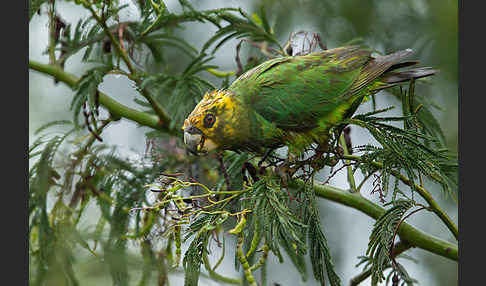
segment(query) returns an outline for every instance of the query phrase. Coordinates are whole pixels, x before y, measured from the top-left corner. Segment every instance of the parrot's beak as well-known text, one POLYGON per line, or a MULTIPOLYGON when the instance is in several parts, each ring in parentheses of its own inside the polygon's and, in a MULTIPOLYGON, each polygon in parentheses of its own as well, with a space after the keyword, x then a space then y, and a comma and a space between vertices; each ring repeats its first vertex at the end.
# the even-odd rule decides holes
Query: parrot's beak
POLYGON ((189 126, 189 127, 184 128, 184 142, 186 145, 188 150, 192 153, 196 155, 202 154, 206 153, 203 149, 205 141, 205 137, 201 130, 193 126, 189 126))

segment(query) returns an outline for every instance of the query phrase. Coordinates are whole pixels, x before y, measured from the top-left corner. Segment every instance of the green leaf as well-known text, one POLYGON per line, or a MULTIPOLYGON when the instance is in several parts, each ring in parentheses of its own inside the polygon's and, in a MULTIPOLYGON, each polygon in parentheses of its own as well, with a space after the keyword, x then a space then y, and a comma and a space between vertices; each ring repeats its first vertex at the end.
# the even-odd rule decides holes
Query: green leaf
POLYGON ((252 16, 253 21, 257 24, 257 25, 262 26, 263 22, 262 21, 258 15, 259 14, 253 13, 252 16))
POLYGON ((341 285, 341 280, 335 271, 330 252, 325 235, 321 228, 322 226, 319 215, 315 195, 310 185, 305 184, 302 191, 304 192, 307 199, 307 205, 305 209, 304 216, 306 218, 305 222, 309 227, 308 231, 309 247, 310 258, 315 279, 323 284, 326 282, 325 273, 327 273, 328 278, 332 286, 337 286, 341 285))
POLYGON ((371 259, 372 281, 381 282, 385 277, 383 273, 390 260, 390 250, 394 242, 393 239, 399 223, 407 210, 413 207, 414 203, 410 200, 399 199, 393 202, 393 206, 384 213, 375 223, 371 234, 366 253, 371 259))
POLYGON ((74 96, 70 107, 73 112, 73 121, 76 127, 79 127, 79 115, 84 105, 87 104, 88 111, 94 112, 92 119, 96 120, 96 111, 98 107, 97 101, 98 91, 98 86, 103 80, 104 75, 108 72, 114 68, 110 65, 102 65, 91 69, 86 72, 77 83, 76 89, 76 93, 74 96))
POLYGON ((188 249, 184 254, 183 265, 185 272, 184 286, 197 286, 199 278, 201 265, 203 261, 202 257, 206 251, 207 253, 206 247, 208 240, 210 232, 202 232, 197 235, 190 245, 188 249))
POLYGON ((49 0, 30 0, 29 3, 29 21, 32 19, 33 15, 37 13, 37 11, 41 8, 42 4, 46 3, 49 0))
POLYGON ((58 121, 53 121, 43 125, 34 131, 34 135, 37 135, 47 129, 54 126, 65 125, 71 125, 72 123, 71 121, 67 120, 56 120, 58 121))

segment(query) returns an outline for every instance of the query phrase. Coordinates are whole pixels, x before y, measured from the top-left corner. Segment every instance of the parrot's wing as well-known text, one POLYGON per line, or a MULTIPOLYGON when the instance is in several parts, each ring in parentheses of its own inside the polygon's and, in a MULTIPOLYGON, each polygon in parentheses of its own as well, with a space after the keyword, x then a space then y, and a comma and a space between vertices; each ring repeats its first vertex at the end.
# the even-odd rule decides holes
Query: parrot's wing
POLYGON ((356 81, 351 88, 350 92, 355 93, 369 84, 375 80, 379 77, 384 73, 390 70, 394 70, 409 66, 414 65, 418 63, 417 61, 401 62, 400 61, 414 52, 410 49, 406 49, 388 55, 375 57, 370 60, 366 64, 363 68, 361 73, 356 81))
POLYGON ((346 98, 355 81, 359 78, 362 67, 370 58, 370 51, 361 49, 356 46, 350 46, 309 54, 304 56, 288 57, 271 60, 249 71, 238 79, 230 88, 238 92, 238 88, 246 88, 245 92, 248 96, 244 100, 260 115, 280 128, 291 130, 303 130, 318 127, 319 121, 338 116, 343 113, 347 103, 346 98))

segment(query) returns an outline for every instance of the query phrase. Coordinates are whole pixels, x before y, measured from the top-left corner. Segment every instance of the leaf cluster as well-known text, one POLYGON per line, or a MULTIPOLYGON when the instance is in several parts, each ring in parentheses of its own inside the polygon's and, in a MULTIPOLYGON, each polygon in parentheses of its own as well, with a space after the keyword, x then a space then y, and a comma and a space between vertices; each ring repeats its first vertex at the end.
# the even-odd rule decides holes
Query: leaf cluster
POLYGON ((413 285, 416 280, 410 277, 404 267, 395 260, 395 257, 392 257, 393 245, 397 230, 400 223, 404 218, 404 214, 414 206, 414 205, 410 200, 398 199, 391 203, 392 207, 387 210, 375 223, 371 234, 366 255, 358 265, 366 262, 365 266, 365 270, 369 268, 371 271, 372 285, 376 285, 386 278, 383 273, 392 264, 393 271, 390 272, 386 280, 388 282, 391 276, 396 274, 402 282, 401 285, 413 285))
MULTIPOLYGON (((424 117, 421 115, 425 108, 415 109, 416 113, 406 113, 402 116, 397 117, 375 116, 394 108, 392 107, 357 115, 350 119, 344 121, 344 124, 352 124, 367 129, 373 137, 382 146, 377 146, 370 144, 354 147, 352 151, 364 152, 355 168, 360 168, 366 176, 378 170, 374 162, 379 162, 383 165, 381 169, 381 187, 386 197, 390 183, 390 177, 404 172, 409 180, 413 192, 418 179, 422 183, 422 175, 435 182, 440 184, 446 194, 452 195, 457 185, 457 158, 441 145, 440 138, 433 135, 441 136, 442 132, 434 126, 425 128, 427 120, 431 115, 428 111, 424 117), (398 122, 403 122, 405 128, 397 127, 398 122)), ((408 92, 402 92, 402 97, 407 99, 407 94, 413 91, 415 83, 411 81, 408 92)), ((395 183, 393 198, 395 198, 400 191, 395 183)))
MULTIPOLYGON (((33 285, 42 285, 48 281, 62 281, 78 285, 73 264, 75 249, 84 249, 96 257, 98 263, 106 262, 113 278, 119 285, 128 285, 128 252, 126 234, 135 231, 135 237, 144 237, 147 232, 147 226, 150 213, 144 216, 139 213, 132 215, 130 209, 149 202, 145 186, 158 178, 159 174, 171 165, 170 161, 147 165, 130 162, 117 156, 114 151, 102 144, 94 144, 94 136, 85 134, 73 141, 80 141, 74 150, 65 149, 73 146, 67 140, 75 134, 79 134, 79 130, 75 128, 62 135, 46 133, 51 128, 57 125, 73 124, 63 121, 50 124, 39 129, 42 135, 29 147, 30 159, 38 159, 31 167, 29 173, 29 215, 30 253, 31 261, 37 268, 33 285), (101 212, 98 222, 92 229, 84 227, 82 221, 89 211, 89 204, 96 204, 101 212), (56 269, 65 273, 64 277, 56 277, 56 269), (102 246, 100 251, 96 250, 98 244, 102 246), (54 202, 50 207, 49 201, 54 202)), ((150 266, 155 259, 158 264, 162 258, 154 259, 155 246, 150 248, 145 241, 143 256, 150 266)))
MULTIPOLYGON (((223 179, 217 186, 221 186, 228 180, 233 189, 239 185, 248 187, 247 191, 241 193, 238 200, 233 199, 231 205, 205 209, 203 216, 193 221, 188 228, 185 240, 195 236, 185 255, 185 263, 186 275, 199 275, 193 271, 200 268, 201 261, 193 258, 199 255, 201 257, 208 249, 200 247, 200 243, 205 241, 206 248, 209 241, 205 238, 201 238, 208 230, 215 231, 222 227, 226 229, 233 227, 229 232, 242 236, 246 257, 250 263, 249 270, 253 271, 265 264, 266 255, 260 255, 258 262, 251 262, 258 257, 258 249, 268 249, 283 262, 282 250, 286 253, 300 274, 303 281, 308 279, 305 257, 308 253, 311 259, 314 276, 318 281, 322 282, 326 280, 326 272, 332 285, 340 285, 340 280, 334 269, 326 238, 322 230, 314 195, 311 190, 299 189, 280 189, 280 178, 269 173, 264 176, 253 173, 246 154, 231 154, 224 158, 228 164, 227 173, 227 179, 223 179), (244 213, 235 224, 222 224, 228 217, 228 212, 220 213, 224 208, 234 213, 244 213), (250 211, 245 213, 245 209, 250 211)), ((236 266, 240 267, 244 263, 236 258, 236 266)), ((186 280, 187 285, 193 285, 194 280, 186 280)), ((224 200, 224 196, 219 198, 224 200)))
MULTIPOLYGON (((265 58, 289 54, 290 40, 284 48, 279 44, 263 7, 251 15, 236 7, 200 11, 185 0, 179 0, 181 12, 171 12, 162 1, 143 0, 134 2, 142 16, 136 21, 120 21, 120 11, 128 7, 115 1, 74 1, 90 12, 90 16, 74 25, 64 22, 51 1, 49 17, 53 33, 48 51, 55 50, 53 65, 63 68, 69 58, 82 51, 87 70, 77 84, 71 106, 74 122, 58 121, 41 127, 38 139, 29 147, 29 155, 34 162, 29 171, 29 245, 33 284, 79 284, 75 267, 75 251, 81 249, 90 254, 99 265, 107 265, 114 284, 129 285, 132 261, 142 273, 139 285, 151 285, 153 271, 158 273, 157 281, 162 285, 167 282, 169 273, 177 270, 182 254, 181 242, 189 244, 182 261, 185 272, 185 286, 197 285, 204 265, 210 277, 218 281, 236 281, 215 273, 225 254, 212 268, 207 260, 211 243, 221 244, 219 234, 236 236, 235 267, 244 271, 246 282, 255 283, 253 273, 260 268, 264 283, 266 259, 270 252, 282 262, 285 252, 305 282, 307 278, 306 254, 310 257, 314 278, 322 284, 327 280, 334 286, 342 284, 336 273, 312 188, 313 175, 327 165, 312 165, 312 160, 300 162, 307 183, 304 188, 291 187, 300 175, 278 173, 289 158, 270 159, 268 167, 260 167, 249 153, 227 153, 218 158, 195 159, 182 152, 180 138, 160 137, 166 142, 148 164, 123 158, 114 149, 100 143, 99 133, 116 118, 99 119, 99 86, 107 74, 117 74, 128 78, 144 98, 134 100, 145 112, 160 115, 159 104, 168 110, 169 129, 178 129, 185 117, 208 89, 215 89, 215 85, 203 75, 207 72, 222 79, 221 87, 228 86, 230 76, 240 74, 256 65, 265 58), (220 72, 211 62, 216 51, 231 39, 242 39, 259 49, 263 57, 249 57, 244 67, 239 58, 240 43, 237 48, 237 71, 233 73, 220 72), (198 50, 179 33, 189 21, 214 25, 218 30, 198 50), (95 225, 85 226, 82 220, 93 206, 100 212, 95 225), (45 133, 59 123, 73 128, 63 134, 45 133), (128 242, 134 242, 141 255, 131 255, 128 242), (183 64, 171 67, 171 60, 179 56, 183 64), (81 127, 79 113, 84 114, 86 133, 81 127), (215 187, 208 187, 202 184, 203 179, 215 187), (304 169, 315 169, 305 174, 304 169), (215 176, 209 169, 218 171, 215 176)), ((395 182, 391 208, 377 221, 370 237, 365 269, 371 271, 374 285, 384 279, 384 269, 393 267, 387 280, 395 274, 408 286, 415 282, 390 254, 398 224, 404 217, 405 212, 415 205, 413 195, 417 184, 422 184, 422 176, 440 184, 446 193, 452 193, 456 183, 457 162, 443 147, 444 136, 425 99, 415 95, 413 80, 407 91, 393 88, 392 93, 402 100, 403 117, 378 117, 385 109, 354 116, 338 125, 329 149, 340 161, 339 134, 345 125, 354 125, 367 129, 380 145, 353 146, 353 152, 365 153, 355 158, 354 171, 360 169, 367 178, 380 171, 382 190, 387 193, 392 177, 407 176, 412 193, 412 198, 395 182)), ((48 2, 31 0, 29 19, 48 2)), ((146 134, 151 140, 163 133, 160 129, 146 134)))
MULTIPOLYGON (((164 105, 170 112, 172 127, 180 124, 187 113, 198 101, 207 89, 215 89, 214 85, 200 76, 201 72, 212 70, 218 67, 210 64, 213 57, 205 54, 204 50, 230 30, 238 30, 240 36, 247 36, 255 40, 270 40, 277 44, 265 18, 259 18, 256 14, 251 17, 239 9, 227 8, 202 11, 197 10, 187 1, 179 1, 182 13, 171 13, 162 1, 134 1, 141 14, 141 21, 121 21, 119 14, 129 5, 119 5, 118 1, 75 1, 89 12, 89 16, 78 21, 75 25, 65 22, 56 10, 55 2, 41 1, 31 1, 30 20, 39 9, 48 5, 51 32, 48 50, 55 50, 52 64, 63 68, 68 59, 79 52, 83 52, 82 60, 88 68, 77 84, 71 106, 75 127, 68 133, 47 139, 41 136, 30 148, 32 160, 40 157, 30 170, 30 209, 31 243, 38 247, 31 247, 31 256, 38 267, 36 283, 41 284, 45 281, 51 257, 58 255, 53 249, 62 242, 70 245, 60 259, 67 259, 74 256, 73 250, 77 245, 106 260, 114 282, 123 285, 128 284, 127 237, 136 240, 144 238, 141 244, 143 259, 146 263, 157 260, 156 264, 164 264, 164 254, 160 259, 156 257, 156 247, 148 237, 162 221, 158 213, 153 211, 136 212, 135 216, 131 215, 130 209, 148 202, 144 186, 154 181, 163 169, 184 167, 183 163, 169 156, 155 166, 136 168, 132 162, 120 158, 106 146, 95 142, 101 138, 97 135, 114 119, 100 120, 99 115, 99 94, 98 87, 107 74, 120 74, 135 82, 137 90, 164 105), (177 34, 184 24, 193 21, 209 23, 218 27, 221 31, 207 43, 201 52, 177 34), (167 59, 175 51, 191 59, 182 71, 176 73, 168 67, 163 67, 162 72, 150 73, 152 63, 167 64, 167 59), (90 201, 96 202, 101 214, 94 230, 81 230, 78 224, 90 201), (52 237, 62 225, 57 223, 57 213, 63 213, 62 223, 75 237, 52 237), (70 142, 64 140, 73 134, 80 134, 82 125, 78 116, 83 113, 85 126, 91 134, 83 135, 70 142), (65 153, 58 150, 61 143, 72 149, 65 153), (46 202, 55 199, 55 209, 49 209, 46 202), (101 254, 96 253, 97 244, 104 246, 101 254), (128 71, 123 63, 137 67, 128 71), (53 159, 56 155, 61 162, 55 165, 53 159), (94 248, 90 246, 91 239, 95 244, 94 248), (124 53, 129 57, 127 63, 124 53), (222 26, 225 21, 229 26, 222 26)), ((72 264, 66 263, 61 272, 70 274, 65 279, 77 284, 72 264)), ((136 98, 135 102, 154 114, 153 104, 136 98)), ((196 257, 201 257, 201 245, 206 239, 200 234, 194 243, 198 250, 196 257)), ((148 281, 150 267, 144 267, 142 281, 148 281)), ((188 276, 199 271, 198 267, 189 268, 188 276)), ((234 179, 234 187, 241 187, 241 180, 234 179)), ((239 167, 236 163, 229 171, 236 172, 239 167)), ((54 123, 44 127, 42 131, 54 125, 54 123)), ((172 228, 167 226, 166 233, 172 228)))

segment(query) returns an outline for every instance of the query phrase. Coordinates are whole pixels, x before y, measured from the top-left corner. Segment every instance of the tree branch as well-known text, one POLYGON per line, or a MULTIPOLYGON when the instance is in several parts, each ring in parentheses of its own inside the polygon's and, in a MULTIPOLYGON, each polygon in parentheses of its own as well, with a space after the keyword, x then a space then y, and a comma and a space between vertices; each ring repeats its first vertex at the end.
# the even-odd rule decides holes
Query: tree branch
POLYGON ((56 1, 52 0, 48 2, 50 3, 48 12, 49 20, 49 29, 48 46, 49 63, 54 64, 56 63, 55 51, 56 41, 55 37, 56 31, 56 25, 55 2, 56 1))
MULTIPOLYGON (((451 243, 425 233, 406 223, 402 223, 398 230, 398 234, 402 240, 408 241, 411 245, 450 259, 457 261, 458 259, 458 249, 457 245, 451 243)), ((372 218, 377 219, 384 214, 386 210, 361 196, 360 193, 353 193, 336 188, 331 186, 314 184, 313 188, 316 195, 344 205, 349 206, 364 213, 372 218)), ((297 187, 303 187, 305 183, 301 180, 297 180, 290 183, 297 187)))
MULTIPOLYGON (((347 167, 347 176, 351 191, 353 192, 357 192, 358 190, 356 187, 356 185, 353 172, 352 167, 349 160, 346 161, 347 167)), ((343 149, 344 153, 344 155, 349 155, 349 152, 346 141, 345 142, 344 132, 340 135, 339 142, 340 144, 343 149)))
MULTIPOLYGON (((150 127, 173 135, 179 135, 179 130, 170 127, 168 122, 160 122, 157 116, 144 112, 142 112, 126 106, 101 92, 99 92, 99 103, 103 106, 113 115, 117 117, 122 117, 136 122, 142 125, 150 127)), ((42 64, 32 60, 29 60, 29 68, 31 69, 53 77, 61 82, 66 83, 70 88, 75 88, 79 78, 69 73, 54 65, 42 64)))
MULTIPOLYGON (((458 229, 454 222, 450 219, 448 215, 442 210, 429 192, 424 188, 415 184, 413 184, 418 193, 426 200, 432 210, 444 223, 452 233, 457 240, 458 238, 458 229)), ((412 183, 410 179, 400 174, 399 172, 392 170, 390 173, 399 179, 407 185, 412 187, 412 183)), ((351 160, 358 161, 362 160, 362 157, 354 155, 348 155, 344 154, 346 155, 340 156, 344 159, 348 159, 351 160)), ((370 163, 374 166, 379 169, 383 169, 383 164, 378 162, 373 161, 368 163, 370 163)))
MULTIPOLYGON (((451 243, 427 234, 417 229, 406 223, 402 223, 398 231, 399 236, 413 245, 417 247, 453 260, 458 260, 458 250, 457 246, 451 243)), ((385 209, 364 198, 358 193, 352 193, 333 187, 325 185, 314 185, 314 190, 317 196, 354 208, 376 219, 385 213, 385 209)), ((178 134, 178 130, 171 129, 166 125, 161 125, 157 117, 153 115, 130 108, 119 103, 110 97, 100 92, 100 104, 110 111, 113 115, 122 117, 136 122, 142 125, 166 132, 174 135, 178 134)), ((58 67, 44 64, 29 60, 29 68, 53 77, 74 89, 78 80, 77 77, 64 71, 58 67)), ((426 199, 429 203, 434 200, 426 190, 426 199)), ((348 159, 356 160, 358 156, 347 155, 348 159)), ((305 183, 298 179, 297 186, 301 186, 305 183)), ((401 180, 405 183, 410 181, 402 176, 401 180)), ((425 189, 417 186, 421 192, 425 189)))
POLYGON ((214 269, 211 268, 207 254, 208 253, 204 253, 203 255, 203 259, 204 265, 210 277, 216 281, 219 281, 224 283, 237 285, 241 285, 243 284, 242 280, 234 278, 227 277, 217 273, 214 269))
MULTIPOLYGON (((98 15, 92 6, 88 1, 83 1, 83 6, 89 10, 94 18, 103 29, 114 47, 125 63, 129 71, 132 75, 135 82, 140 87, 141 82, 136 76, 137 71, 133 66, 125 50, 121 47, 121 43, 116 39, 104 20, 98 15)), ((145 97, 148 101, 161 121, 168 125, 170 121, 170 118, 167 112, 160 103, 156 101, 148 91, 148 90, 144 88, 140 88, 141 92, 141 95, 145 97)))

